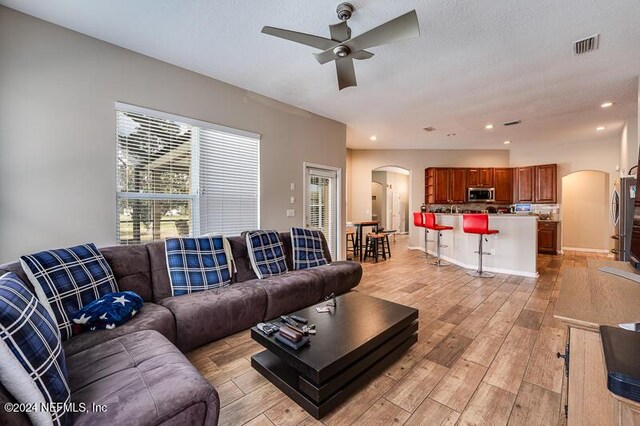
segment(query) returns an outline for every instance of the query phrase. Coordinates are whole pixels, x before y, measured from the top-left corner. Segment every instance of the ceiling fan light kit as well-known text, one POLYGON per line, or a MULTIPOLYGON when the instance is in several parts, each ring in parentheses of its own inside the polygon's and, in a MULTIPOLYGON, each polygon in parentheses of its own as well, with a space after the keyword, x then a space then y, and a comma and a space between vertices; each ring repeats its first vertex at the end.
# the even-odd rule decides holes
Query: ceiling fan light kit
POLYGON ((321 50, 321 52, 313 54, 321 65, 335 60, 337 73, 339 90, 349 87, 357 86, 353 59, 364 60, 372 57, 373 53, 366 51, 366 49, 420 36, 419 26, 416 11, 411 11, 355 37, 351 38, 351 30, 347 24, 355 9, 350 3, 342 3, 337 6, 336 12, 340 23, 329 26, 331 39, 309 34, 267 26, 263 27, 262 33, 281 38, 321 50))

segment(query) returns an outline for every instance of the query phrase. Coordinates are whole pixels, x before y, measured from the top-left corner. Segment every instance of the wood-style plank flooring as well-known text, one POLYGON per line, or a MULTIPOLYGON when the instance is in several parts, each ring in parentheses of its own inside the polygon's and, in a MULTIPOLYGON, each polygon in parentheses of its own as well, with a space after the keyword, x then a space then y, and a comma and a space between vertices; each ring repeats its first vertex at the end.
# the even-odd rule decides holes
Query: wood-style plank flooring
POLYGON ((419 341, 398 361, 319 423, 250 367, 250 356, 264 349, 245 331, 200 348, 188 354, 188 358, 217 389, 221 399, 220 425, 403 425, 556 425, 564 423, 563 360, 556 357, 556 352, 563 352, 567 332, 553 316, 563 268, 586 266, 586 259, 603 255, 572 252, 561 256, 540 256, 538 279, 501 275, 491 279, 479 279, 468 276, 463 269, 453 266, 438 268, 429 263, 421 252, 408 250, 406 236, 391 244, 393 258, 377 263, 365 262, 363 281, 355 290, 374 296, 418 308, 420 312, 419 341))

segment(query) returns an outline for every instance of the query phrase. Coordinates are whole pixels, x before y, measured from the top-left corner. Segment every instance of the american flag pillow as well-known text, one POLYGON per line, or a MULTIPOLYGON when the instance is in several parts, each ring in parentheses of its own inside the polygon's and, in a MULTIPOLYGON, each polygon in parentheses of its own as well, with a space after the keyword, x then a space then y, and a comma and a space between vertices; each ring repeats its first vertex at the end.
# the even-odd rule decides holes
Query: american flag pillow
POLYGON ((63 406, 51 405, 57 408, 49 411, 40 410, 28 412, 31 422, 37 425, 42 424, 65 425, 67 421, 64 405, 70 403, 70 393, 66 363, 58 328, 56 322, 33 294, 27 289, 22 281, 13 273, 6 273, 0 277, 0 353, 0 375, 2 383, 19 403, 28 404, 59 404, 63 406))
POLYGON ((57 322, 63 341, 73 336, 72 322, 71 318, 74 313, 93 301, 106 294, 118 291, 118 287, 110 266, 94 244, 90 243, 69 248, 45 251, 20 257, 22 268, 35 288, 37 297, 51 315, 57 322))
POLYGON ((284 247, 276 231, 266 230, 258 230, 246 233, 246 240, 251 264, 257 276, 261 279, 285 273, 288 271, 285 258, 284 247))

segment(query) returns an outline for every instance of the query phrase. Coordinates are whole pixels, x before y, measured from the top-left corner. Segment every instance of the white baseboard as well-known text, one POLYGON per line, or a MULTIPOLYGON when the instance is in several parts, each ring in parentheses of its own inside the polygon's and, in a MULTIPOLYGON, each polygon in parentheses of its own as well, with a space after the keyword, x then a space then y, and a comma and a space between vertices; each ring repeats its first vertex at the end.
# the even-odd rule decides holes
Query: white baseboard
MULTIPOLYGON (((539 276, 538 272, 533 273, 529 272, 498 268, 488 267, 484 267, 483 269, 488 272, 519 276, 535 278, 539 276)), ((452 264, 459 266, 466 269, 476 269, 477 265, 469 265, 452 258, 442 255, 441 258, 445 261, 452 264)), ((412 250, 416 250, 424 252, 424 247, 414 247, 410 246, 409 249, 412 250)), ((428 250, 428 254, 435 255, 435 252, 431 250, 428 250)))
POLYGON ((563 254, 565 250, 581 252, 599 253, 603 253, 607 254, 611 252, 609 250, 601 249, 584 248, 566 247, 562 247, 563 254))

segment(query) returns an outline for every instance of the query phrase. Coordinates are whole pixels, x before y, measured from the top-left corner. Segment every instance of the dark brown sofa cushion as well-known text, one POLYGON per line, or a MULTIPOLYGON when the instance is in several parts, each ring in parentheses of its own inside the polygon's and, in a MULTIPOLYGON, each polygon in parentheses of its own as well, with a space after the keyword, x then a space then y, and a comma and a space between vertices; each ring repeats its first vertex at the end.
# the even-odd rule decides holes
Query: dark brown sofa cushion
POLYGON ((256 285, 254 281, 243 283, 233 284, 227 287, 214 289, 185 295, 166 298, 160 301, 161 305, 169 309, 173 314, 176 321, 177 347, 184 352, 250 327, 263 320, 267 305, 267 297, 265 291, 256 285))
POLYGON ((363 272, 362 267, 359 263, 351 261, 337 261, 330 264, 308 269, 309 272, 319 277, 323 280, 323 289, 322 296, 325 297, 332 293, 339 294, 346 293, 358 285, 362 277, 363 272))
POLYGON ((263 288, 267 296, 267 307, 265 319, 273 319, 283 314, 290 313, 294 311, 321 301, 323 289, 323 278, 318 274, 314 274, 305 269, 300 271, 292 271, 285 274, 261 280, 254 280, 255 285, 263 288))
POLYGON ((137 244, 139 245, 105 247, 99 249, 109 264, 113 272, 120 291, 133 291, 143 298, 144 302, 149 302, 153 301, 152 285, 151 278, 151 269, 148 251, 144 244, 137 244))
POLYGON ((166 308, 153 303, 145 303, 141 310, 129 321, 122 325, 111 330, 86 331, 62 343, 66 356, 69 356, 107 341, 123 335, 145 330, 155 330, 172 342, 176 341, 175 321, 172 313, 166 308))
POLYGON ((72 420, 73 425, 94 425, 98 424, 121 425, 215 425, 218 419, 219 401, 217 392, 200 374, 174 345, 155 331, 141 331, 111 340, 67 358, 72 402, 78 403, 106 405, 106 412, 74 413, 72 420))

